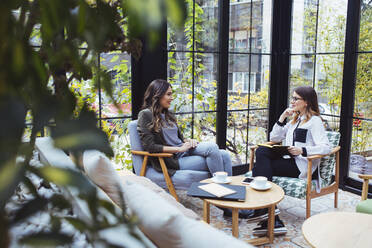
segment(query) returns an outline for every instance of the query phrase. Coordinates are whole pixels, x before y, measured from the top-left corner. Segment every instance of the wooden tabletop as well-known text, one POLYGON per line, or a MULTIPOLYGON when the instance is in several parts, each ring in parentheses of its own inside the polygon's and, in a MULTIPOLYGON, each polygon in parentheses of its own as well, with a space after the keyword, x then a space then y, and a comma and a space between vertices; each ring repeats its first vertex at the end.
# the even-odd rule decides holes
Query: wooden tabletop
POLYGON ((305 221, 302 227, 302 232, 307 242, 312 246, 318 248, 349 248, 372 248, 372 215, 353 212, 329 212, 312 216, 305 221))
MULTIPOLYGON (((258 191, 253 189, 249 186, 241 183, 245 177, 243 176, 234 176, 229 178, 233 179, 230 184, 233 185, 241 185, 246 186, 246 199, 244 202, 234 201, 217 200, 211 199, 203 199, 214 205, 222 207, 242 209, 256 209, 268 207, 276 204, 281 201, 284 197, 284 192, 282 188, 275 184, 270 182, 272 186, 269 190, 263 191, 258 191)), ((204 183, 208 182, 212 182, 211 179, 207 179, 200 182, 204 183)))

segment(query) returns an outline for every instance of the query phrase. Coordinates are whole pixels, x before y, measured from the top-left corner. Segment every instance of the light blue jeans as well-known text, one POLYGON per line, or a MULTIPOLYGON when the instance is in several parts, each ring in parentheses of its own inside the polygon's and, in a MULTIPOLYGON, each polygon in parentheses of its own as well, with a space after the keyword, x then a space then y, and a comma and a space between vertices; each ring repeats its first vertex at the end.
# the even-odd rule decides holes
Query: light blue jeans
POLYGON ((195 149, 190 149, 185 155, 178 159, 180 168, 182 170, 187 170, 208 171, 212 174, 218 171, 223 171, 227 172, 230 177, 232 174, 232 164, 230 156, 228 152, 219 148, 216 143, 210 142, 200 142, 195 149))

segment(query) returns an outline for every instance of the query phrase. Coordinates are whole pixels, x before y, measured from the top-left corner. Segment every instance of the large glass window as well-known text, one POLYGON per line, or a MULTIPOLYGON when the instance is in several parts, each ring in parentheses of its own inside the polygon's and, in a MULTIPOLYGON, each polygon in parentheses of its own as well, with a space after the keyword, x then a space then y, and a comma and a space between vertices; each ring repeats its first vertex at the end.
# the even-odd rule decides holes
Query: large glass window
MULTIPOLYGON (((81 104, 84 102, 88 103, 89 107, 96 112, 99 126, 107 133, 109 140, 114 151, 114 162, 121 167, 130 169, 132 165, 130 157, 130 152, 129 139, 127 135, 127 125, 131 118, 131 68, 130 57, 127 53, 123 53, 119 51, 114 51, 107 53, 101 53, 99 57, 92 57, 92 60, 98 61, 100 70, 105 70, 109 72, 110 77, 98 80, 84 81, 72 81, 70 87, 76 95, 78 100, 81 104), (113 98, 112 100, 104 90, 104 84, 112 84, 112 91, 113 98), (95 90, 94 84, 98 84, 98 90, 95 90)), ((81 52, 85 52, 84 47, 81 52)))
POLYGON ((291 45, 290 68, 290 91, 292 92, 295 87, 306 85, 314 87, 318 93, 319 109, 327 130, 339 130, 339 121, 341 105, 342 83, 344 54, 346 21, 347 7, 347 0, 337 0, 333 1, 319 0, 311 0, 307 1, 299 0, 293 0, 292 26, 291 45))
MULTIPOLYGON (((248 159, 248 145, 266 140, 268 97, 268 89, 271 29, 271 0, 248 0, 246 1, 230 1, 229 59, 220 63, 228 63, 228 92, 228 115, 226 149, 231 152, 234 164, 246 163, 248 159)), ((187 0, 188 6, 188 18, 186 22, 184 32, 176 33, 172 27, 168 25, 168 80, 172 82, 175 94, 174 109, 178 116, 179 122, 186 122, 191 124, 186 126, 184 132, 189 133, 194 139, 215 141, 216 133, 216 107, 217 85, 217 70, 219 50, 218 45, 218 25, 223 25, 218 20, 218 1, 208 0, 187 0)))
POLYGON ((272 2, 264 0, 254 1, 249 0, 245 1, 234 1, 230 0, 229 60, 229 68, 228 97, 228 116, 227 137, 226 144, 227 150, 231 152, 233 163, 238 164, 247 163, 249 159, 249 151, 248 146, 266 141, 267 135, 268 117, 268 89, 270 53, 272 2))
POLYGON ((168 25, 168 80, 172 84, 175 98, 172 108, 177 115, 178 122, 183 129, 185 137, 206 141, 206 140, 215 142, 216 130, 216 110, 217 82, 218 42, 217 38, 218 34, 218 2, 211 0, 187 0, 188 15, 183 32, 176 32, 171 25, 168 25))
POLYGON ((372 64, 372 42, 371 44, 372 35, 371 31, 372 25, 372 6, 371 1, 362 1, 361 10, 359 39, 358 58, 356 82, 355 94, 354 111, 352 119, 353 127, 352 136, 351 157, 349 171, 349 176, 352 178, 358 179, 357 174, 372 174, 372 99, 372 76, 371 72, 372 64))

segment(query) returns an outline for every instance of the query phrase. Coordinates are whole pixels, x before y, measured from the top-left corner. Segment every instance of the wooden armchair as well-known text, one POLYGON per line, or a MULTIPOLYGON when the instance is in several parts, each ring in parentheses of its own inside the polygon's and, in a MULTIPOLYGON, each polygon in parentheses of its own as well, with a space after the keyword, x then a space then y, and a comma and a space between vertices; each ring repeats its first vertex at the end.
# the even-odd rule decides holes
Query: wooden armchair
POLYGON ((170 177, 169 176, 167 168, 164 161, 164 157, 171 157, 174 155, 170 153, 148 153, 150 152, 131 150, 132 154, 137 155, 143 156, 143 161, 140 173, 140 176, 145 176, 146 174, 148 158, 149 156, 153 157, 157 157, 161 166, 162 171, 166 184, 170 194, 178 201, 179 201, 178 197, 175 190, 173 183, 170 177))
MULTIPOLYGON (((311 199, 332 193, 335 193, 334 203, 334 207, 337 208, 338 202, 339 174, 339 154, 340 146, 338 146, 340 134, 337 132, 327 132, 328 138, 331 144, 335 146, 332 150, 330 154, 324 155, 316 155, 308 156, 308 168, 307 179, 305 180, 297 178, 281 177, 274 176, 272 181, 283 188, 285 194, 297 198, 306 199, 306 218, 310 217, 311 209, 311 199), (312 164, 314 159, 321 159, 321 162, 319 166, 321 187, 320 193, 316 191, 316 184, 315 180, 312 180, 312 164), (333 170, 335 170, 335 179, 332 183, 332 178, 333 170)), ((255 150, 258 146, 250 147, 251 152, 249 169, 251 172, 254 161, 255 150)), ((273 144, 272 142, 268 142, 269 144, 273 144)))
POLYGON ((174 175, 170 177, 165 163, 163 158, 174 156, 170 153, 151 153, 144 151, 140 139, 139 135, 137 131, 137 120, 129 122, 128 126, 132 156, 133 168, 135 173, 140 176, 145 176, 158 185, 163 188, 167 188, 172 196, 178 201, 178 197, 176 193, 176 189, 186 190, 190 187, 193 182, 198 182, 202 180, 206 179, 210 177, 210 173, 207 171, 181 170, 177 170, 174 175), (148 157, 157 157, 161 166, 162 172, 158 172, 151 166, 147 166, 148 162, 148 157))
POLYGON ((363 213, 372 214, 372 199, 367 199, 368 193, 369 180, 372 179, 372 175, 364 175, 360 174, 359 177, 359 178, 363 179, 362 193, 361 198, 361 202, 357 205, 356 210, 358 212, 363 213))

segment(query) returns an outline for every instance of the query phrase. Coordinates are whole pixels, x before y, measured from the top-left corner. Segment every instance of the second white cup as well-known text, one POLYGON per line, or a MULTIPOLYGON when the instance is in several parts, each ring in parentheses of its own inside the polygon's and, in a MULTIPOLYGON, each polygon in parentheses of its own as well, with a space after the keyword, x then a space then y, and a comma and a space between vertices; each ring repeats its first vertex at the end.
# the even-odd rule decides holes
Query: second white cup
POLYGON ((253 178, 255 179, 254 180, 253 182, 256 186, 261 188, 266 186, 267 181, 267 177, 261 176, 257 176, 253 178))
POLYGON ((218 172, 213 173, 213 177, 214 177, 216 181, 223 182, 225 182, 227 180, 227 176, 228 176, 227 172, 222 171, 218 171, 218 172))

